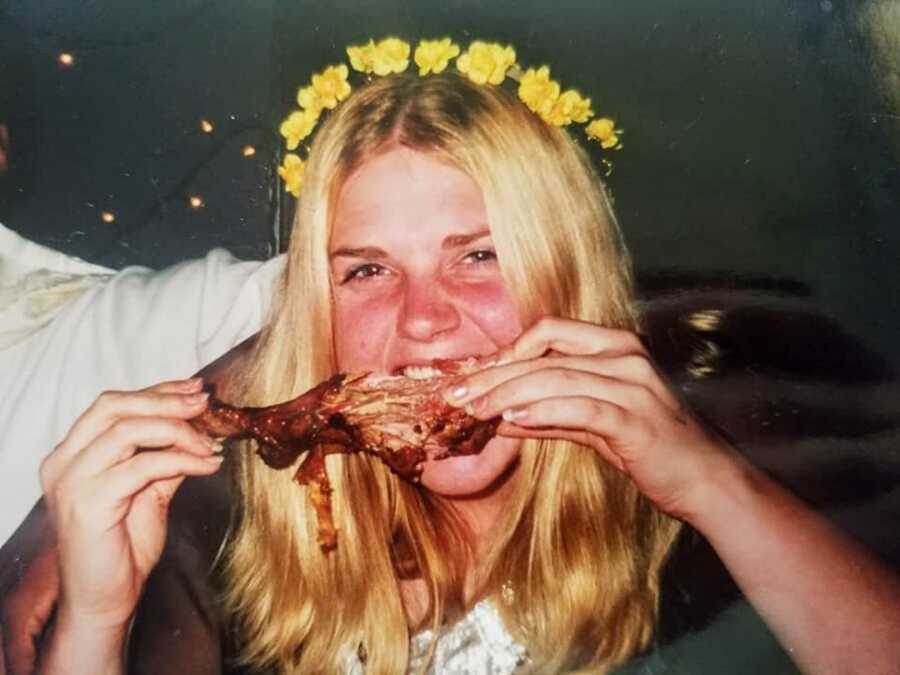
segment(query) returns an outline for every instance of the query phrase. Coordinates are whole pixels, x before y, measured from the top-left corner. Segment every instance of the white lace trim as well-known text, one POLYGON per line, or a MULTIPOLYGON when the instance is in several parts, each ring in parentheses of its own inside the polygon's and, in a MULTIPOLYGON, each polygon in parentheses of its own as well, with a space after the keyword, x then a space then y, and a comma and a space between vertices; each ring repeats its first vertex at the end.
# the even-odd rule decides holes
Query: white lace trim
MULTIPOLYGON (((528 662, 527 650, 510 635, 492 604, 486 599, 475 605, 462 619, 442 632, 437 641, 434 657, 427 671, 430 675, 510 675, 528 662)), ((425 630, 414 636, 410 643, 409 673, 419 672, 428 656, 433 634, 432 630, 425 630)), ((347 675, 362 675, 365 671, 364 664, 355 656, 348 665, 347 675)))

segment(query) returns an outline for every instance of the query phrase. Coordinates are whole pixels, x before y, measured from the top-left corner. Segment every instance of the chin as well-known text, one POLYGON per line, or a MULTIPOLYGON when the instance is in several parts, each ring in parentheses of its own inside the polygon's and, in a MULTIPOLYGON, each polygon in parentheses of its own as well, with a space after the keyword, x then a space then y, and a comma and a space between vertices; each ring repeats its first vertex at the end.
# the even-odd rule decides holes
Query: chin
POLYGON ((506 482, 513 474, 518 462, 521 439, 495 437, 477 454, 453 457, 440 460, 429 459, 424 463, 420 481, 421 485, 428 490, 443 497, 463 499, 487 496, 506 482))

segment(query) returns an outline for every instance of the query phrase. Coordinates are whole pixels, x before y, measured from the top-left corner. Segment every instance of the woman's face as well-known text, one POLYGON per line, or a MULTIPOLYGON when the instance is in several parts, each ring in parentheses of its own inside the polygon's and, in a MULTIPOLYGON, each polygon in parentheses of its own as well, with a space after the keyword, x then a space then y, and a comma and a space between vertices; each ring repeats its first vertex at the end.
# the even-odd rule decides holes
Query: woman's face
MULTIPOLYGON (((337 202, 329 251, 335 304, 335 336, 338 364, 342 371, 370 371, 395 374, 408 365, 426 365, 436 358, 456 359, 490 354, 509 344, 522 332, 520 322, 497 262, 480 189, 468 175, 425 154, 399 146, 366 161, 342 186, 337 202)), ((495 437, 479 455, 425 462, 421 484, 440 495, 461 497, 476 495, 494 487, 518 456, 518 440, 495 437)))

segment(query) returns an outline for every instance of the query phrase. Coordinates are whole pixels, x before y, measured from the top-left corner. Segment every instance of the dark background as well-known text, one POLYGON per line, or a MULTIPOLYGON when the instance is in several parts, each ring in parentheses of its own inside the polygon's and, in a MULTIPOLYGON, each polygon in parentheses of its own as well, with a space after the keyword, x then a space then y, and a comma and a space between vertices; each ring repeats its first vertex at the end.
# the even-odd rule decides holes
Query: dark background
POLYGON ((418 2, 383 0, 312 2, 166 0, 147 2, 10 0, 5 8, 30 75, 19 84, 35 106, 28 128, 13 133, 27 147, 34 171, 5 221, 30 238, 92 261, 115 267, 136 264, 161 267, 220 245, 245 258, 268 256, 279 246, 276 222, 291 210, 293 198, 273 194, 279 122, 292 105, 295 90, 315 69, 345 58, 344 46, 391 34, 411 39, 449 34, 464 45, 473 37, 514 43, 522 65, 549 63, 556 78, 592 96, 596 112, 613 116, 627 130, 609 182, 642 279, 687 273, 739 284, 742 278, 800 281, 823 310, 896 363, 892 342, 900 327, 900 275, 895 268, 900 246, 900 175, 891 132, 900 123, 877 94, 867 43, 856 26, 867 3, 803 0, 580 1, 418 2), (65 50, 76 57, 73 67, 60 67, 56 56, 65 50), (206 207, 191 210, 186 197, 201 195, 206 207), (239 150, 248 142, 258 149, 254 158, 244 158, 239 150), (201 118, 216 125, 212 135, 200 131, 201 118), (115 224, 101 222, 101 211, 115 212, 115 224))

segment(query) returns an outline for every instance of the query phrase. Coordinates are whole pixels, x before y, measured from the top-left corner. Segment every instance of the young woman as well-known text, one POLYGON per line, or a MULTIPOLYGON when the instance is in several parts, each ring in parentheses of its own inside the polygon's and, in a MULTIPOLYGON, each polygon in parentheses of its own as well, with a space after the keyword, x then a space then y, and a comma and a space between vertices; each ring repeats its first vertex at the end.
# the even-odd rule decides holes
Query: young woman
MULTIPOLYGON (((286 672, 403 672, 412 667, 449 668, 449 652, 463 653, 475 672, 498 667, 485 640, 462 645, 456 629, 475 614, 495 622, 511 657, 505 671, 605 671, 647 647, 656 620, 660 570, 683 519, 707 537, 742 589, 801 668, 811 672, 891 672, 890 646, 900 639, 900 587, 894 577, 696 422, 658 375, 637 334, 628 258, 599 180, 566 132, 548 125, 502 88, 476 85, 453 73, 427 77, 393 76, 372 81, 339 106, 318 131, 310 151, 287 263, 272 316, 241 379, 232 383, 230 397, 250 405, 289 399, 337 371, 396 372, 440 358, 479 357, 487 367, 446 390, 447 400, 484 419, 503 415, 498 434, 479 455, 426 462, 419 485, 404 482, 371 457, 334 455, 328 461, 340 544, 328 555, 316 543, 316 518, 290 473, 271 471, 248 451, 239 459, 240 514, 221 554, 226 606, 238 631, 243 664, 286 672)), ((42 466, 42 482, 59 537, 62 589, 55 627, 42 657, 43 672, 121 672, 128 627, 165 540, 167 505, 184 476, 212 474, 221 465, 210 444, 185 422, 206 406, 197 381, 165 383, 141 392, 105 394, 83 415, 42 466)))

